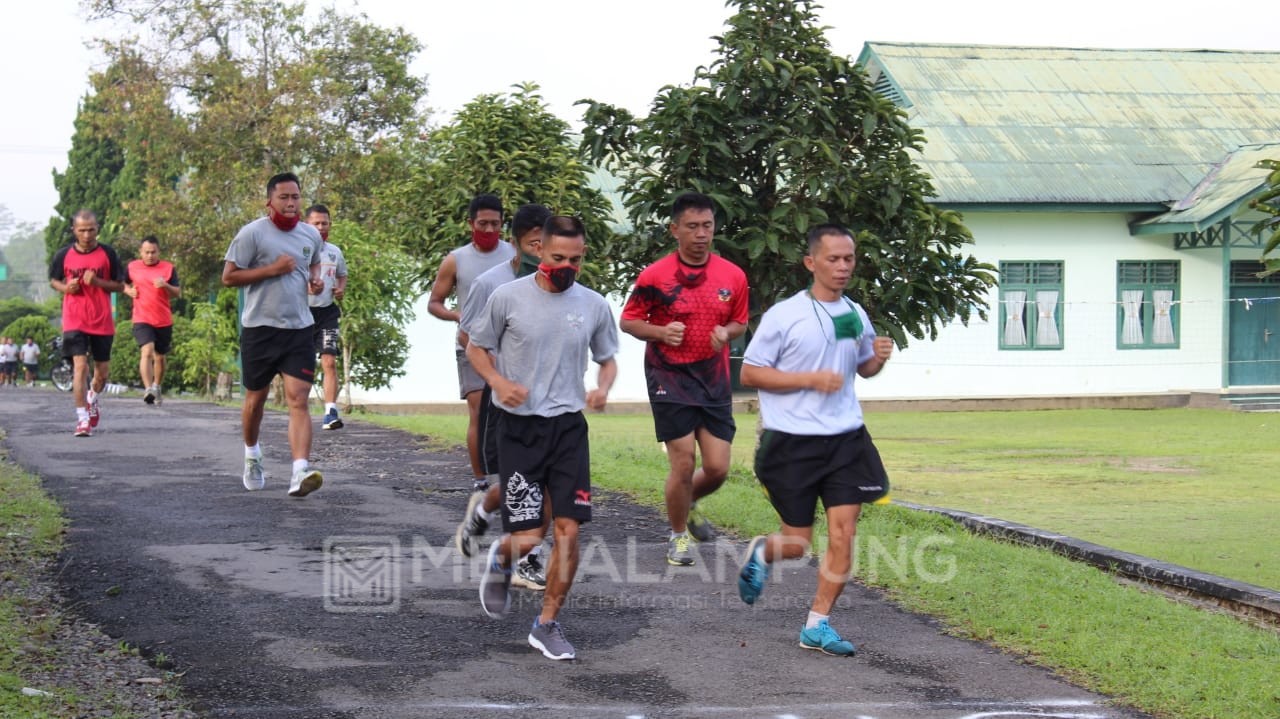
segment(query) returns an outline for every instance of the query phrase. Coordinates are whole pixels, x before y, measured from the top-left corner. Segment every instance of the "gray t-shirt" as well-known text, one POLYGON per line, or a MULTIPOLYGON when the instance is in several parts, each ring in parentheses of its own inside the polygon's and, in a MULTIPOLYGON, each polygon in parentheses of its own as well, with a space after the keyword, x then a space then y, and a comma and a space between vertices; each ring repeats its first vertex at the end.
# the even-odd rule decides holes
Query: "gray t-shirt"
POLYGON ((618 349, 617 329, 608 303, 600 294, 577 283, 562 293, 549 292, 536 285, 536 275, 530 275, 507 283, 495 289, 470 335, 471 343, 496 354, 498 373, 530 390, 527 400, 518 407, 499 406, 515 415, 550 417, 580 411, 585 407, 586 391, 584 378, 588 365, 588 349, 592 361, 603 363, 613 357, 618 349))
MULTIPOLYGON (((461 312, 467 303, 471 286, 479 276, 493 267, 511 260, 516 254, 515 248, 508 242, 501 240, 494 249, 488 252, 481 252, 473 243, 469 243, 450 252, 455 261, 455 282, 454 293, 456 298, 458 311, 461 312)), ((465 349, 459 345, 458 349, 465 349)))
POLYGON ((245 286, 245 298, 241 313, 241 324, 245 327, 269 326, 284 329, 303 329, 314 324, 309 307, 307 290, 311 265, 319 264, 322 241, 318 231, 310 225, 300 222, 287 233, 276 227, 269 218, 263 217, 242 227, 229 247, 224 259, 243 269, 251 269, 271 264, 283 253, 294 257, 296 265, 292 272, 245 286))
POLYGON ((459 325, 461 329, 469 335, 477 319, 482 315, 489 298, 497 287, 508 283, 516 279, 516 274, 509 261, 493 267, 483 273, 472 283, 465 302, 461 307, 459 325))
POLYGON ((335 245, 326 241, 323 245, 320 253, 321 261, 321 279, 324 284, 324 288, 320 293, 308 296, 308 303, 310 307, 321 308, 330 306, 334 300, 334 290, 338 278, 346 277, 348 273, 346 263, 341 249, 335 245))

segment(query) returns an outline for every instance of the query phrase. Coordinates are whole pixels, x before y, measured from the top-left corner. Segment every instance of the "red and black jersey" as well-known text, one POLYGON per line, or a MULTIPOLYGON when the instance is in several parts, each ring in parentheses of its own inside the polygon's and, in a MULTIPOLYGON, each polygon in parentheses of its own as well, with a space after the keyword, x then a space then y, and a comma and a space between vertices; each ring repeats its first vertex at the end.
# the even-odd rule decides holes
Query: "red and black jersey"
MULTIPOLYGON (((111 293, 97 285, 81 286, 79 293, 63 295, 62 332, 79 331, 92 335, 115 335, 115 326, 111 301, 111 293)), ((119 283, 124 280, 124 272, 117 255, 111 246, 99 243, 89 252, 80 252, 73 242, 58 250, 51 261, 48 278, 65 282, 79 278, 91 269, 96 275, 119 283)))
POLYGON ((710 340, 712 328, 735 322, 746 324, 749 316, 748 287, 745 273, 733 263, 713 254, 703 266, 691 266, 681 261, 676 252, 643 269, 622 313, 622 320, 642 320, 661 327, 677 320, 685 325, 684 339, 677 348, 654 342, 647 342, 645 364, 650 401, 700 405, 720 405, 732 402, 728 346, 713 351, 710 340))

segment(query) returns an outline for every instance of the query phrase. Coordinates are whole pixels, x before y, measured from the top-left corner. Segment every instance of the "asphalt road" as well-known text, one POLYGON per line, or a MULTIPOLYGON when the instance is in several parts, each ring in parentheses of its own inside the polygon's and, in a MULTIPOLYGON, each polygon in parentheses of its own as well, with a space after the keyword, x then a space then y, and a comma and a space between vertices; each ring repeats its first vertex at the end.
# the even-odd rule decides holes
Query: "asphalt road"
POLYGON ((105 397, 101 427, 91 438, 74 438, 71 396, 46 389, 0 390, 0 422, 11 457, 42 478, 72 521, 61 580, 75 606, 111 636, 170 658, 189 697, 207 717, 299 718, 522 717, 844 717, 862 719, 975 719, 987 717, 1131 718, 1140 717, 986 645, 945 636, 931 619, 899 610, 873 590, 850 584, 832 620, 860 649, 855 658, 835 658, 799 649, 796 638, 816 581, 813 567, 801 561, 779 568, 755 608, 738 601, 734 579, 744 543, 721 540, 703 547, 697 568, 669 568, 663 559, 665 530, 660 514, 607 494, 596 497, 595 520, 584 528, 582 569, 561 620, 580 657, 574 662, 552 662, 525 643, 538 604, 538 595, 517 589, 511 616, 497 621, 483 616, 476 595, 482 560, 465 561, 451 546, 470 483, 464 454, 430 452, 410 435, 349 419, 341 431, 315 431, 313 462, 326 471, 324 488, 302 500, 286 497, 289 464, 283 413, 267 413, 262 441, 270 476, 264 492, 244 491, 238 410, 173 398, 154 408, 133 397, 105 397))

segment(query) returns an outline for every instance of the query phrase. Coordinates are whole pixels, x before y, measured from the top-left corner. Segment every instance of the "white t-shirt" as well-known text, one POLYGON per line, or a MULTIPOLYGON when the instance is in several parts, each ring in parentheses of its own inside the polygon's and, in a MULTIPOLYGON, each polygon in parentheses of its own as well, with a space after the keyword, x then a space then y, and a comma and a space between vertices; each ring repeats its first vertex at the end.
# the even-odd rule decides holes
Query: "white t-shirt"
POLYGON ((18 358, 18 349, 16 345, 12 343, 6 343, 0 346, 0 359, 6 362, 16 362, 18 358))
POLYGON ((19 349, 23 364, 37 364, 40 353, 39 345, 34 343, 28 344, 24 343, 19 349))
POLYGON ((855 303, 843 298, 834 302, 817 302, 805 290, 775 305, 765 313, 744 354, 744 364, 772 368, 785 372, 835 371, 846 377, 842 388, 832 394, 809 389, 780 392, 759 390, 762 424, 765 429, 801 435, 830 436, 855 430, 863 426, 863 414, 853 388, 858 365, 872 357, 875 332, 865 311, 855 303), (836 339, 832 318, 858 311, 863 330, 858 338, 836 339))

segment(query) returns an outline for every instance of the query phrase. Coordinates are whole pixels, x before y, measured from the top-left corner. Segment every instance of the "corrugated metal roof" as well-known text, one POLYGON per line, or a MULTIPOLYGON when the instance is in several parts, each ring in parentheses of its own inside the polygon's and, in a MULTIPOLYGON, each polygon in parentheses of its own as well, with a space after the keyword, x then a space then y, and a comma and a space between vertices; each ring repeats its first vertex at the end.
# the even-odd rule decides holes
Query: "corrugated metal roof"
POLYGON ((1240 146, 1280 141, 1280 53, 1196 50, 1119 50, 906 44, 867 42, 860 59, 875 82, 885 72, 909 102, 909 123, 928 139, 919 164, 934 178, 938 202, 965 204, 1008 203, 1120 204, 1173 203, 1187 195, 1225 155, 1240 146))
POLYGON ((1270 171, 1256 166, 1262 160, 1280 158, 1280 143, 1243 146, 1228 155, 1211 169, 1207 175, 1184 197, 1174 204, 1172 210, 1135 224, 1145 227, 1179 225, 1190 231, 1200 231, 1216 223, 1233 212, 1239 205, 1266 185, 1270 171))

